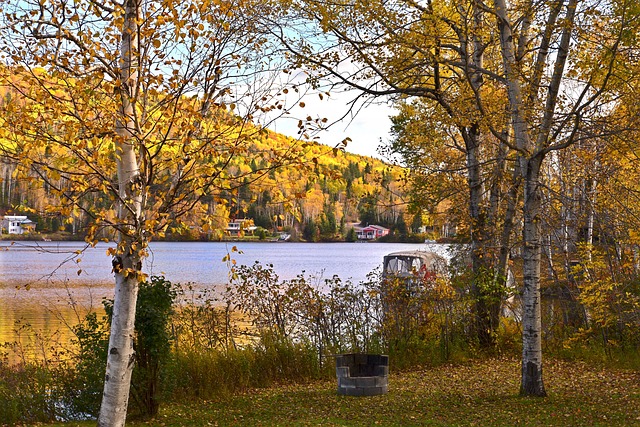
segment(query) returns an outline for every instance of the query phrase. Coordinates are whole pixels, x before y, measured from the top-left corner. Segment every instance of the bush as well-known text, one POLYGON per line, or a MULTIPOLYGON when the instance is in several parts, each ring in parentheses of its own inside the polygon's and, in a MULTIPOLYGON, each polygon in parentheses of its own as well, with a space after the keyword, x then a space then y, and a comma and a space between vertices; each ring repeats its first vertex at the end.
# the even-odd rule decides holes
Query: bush
POLYGON ((208 289, 198 292, 188 285, 188 294, 183 293, 182 298, 190 298, 173 313, 171 327, 173 334, 172 340, 174 351, 193 351, 218 349, 223 350, 229 349, 235 345, 234 340, 240 335, 238 322, 233 320, 229 304, 223 306, 218 296, 208 289))
MULTIPOLYGON (((176 293, 171 283, 162 277, 151 277, 150 281, 141 283, 138 295, 134 343, 136 365, 133 372, 130 396, 130 410, 146 417, 156 416, 160 404, 162 388, 161 379, 161 370, 170 353, 170 339, 168 327, 176 293)), ((82 322, 73 328, 78 349, 76 356, 68 363, 59 366, 55 369, 57 384, 53 393, 63 409, 60 415, 64 419, 83 419, 96 418, 99 412, 103 389, 107 355, 109 327, 113 304, 111 300, 103 301, 107 315, 99 319, 96 313, 89 313, 82 322)))
POLYGON ((136 335, 134 341, 136 367, 133 372, 130 395, 141 416, 151 418, 157 415, 162 397, 163 387, 162 378, 163 368, 169 358, 171 346, 171 339, 169 327, 174 310, 173 306, 177 293, 171 282, 160 276, 152 276, 149 281, 141 283, 137 301, 135 327, 136 335))
MULTIPOLYGON (((281 281, 271 266, 263 266, 256 262, 252 267, 242 266, 235 267, 233 272, 234 280, 225 296, 228 306, 238 311, 250 324, 249 332, 263 338, 268 337, 276 342, 306 342, 315 347, 318 359, 322 360, 327 353, 332 354, 343 352, 369 352, 380 348, 380 322, 378 295, 368 284, 353 285, 350 281, 344 282, 336 276, 314 284, 313 278, 300 275, 294 279, 281 281)), ((371 283, 378 281, 378 275, 374 272, 369 279, 371 283)))
POLYGON ((56 398, 64 409, 61 417, 68 420, 77 419, 96 419, 99 412, 104 382, 108 345, 109 321, 107 315, 99 319, 97 313, 93 312, 86 315, 83 321, 73 328, 77 346, 78 352, 72 360, 56 368, 57 387, 56 392, 56 398))
POLYGON ((33 423, 40 422, 50 422, 56 420, 56 408, 55 401, 50 397, 49 392, 53 384, 51 373, 46 368, 33 364, 12 367, 8 367, 0 362, 0 424, 5 425, 13 425, 23 422, 33 423))

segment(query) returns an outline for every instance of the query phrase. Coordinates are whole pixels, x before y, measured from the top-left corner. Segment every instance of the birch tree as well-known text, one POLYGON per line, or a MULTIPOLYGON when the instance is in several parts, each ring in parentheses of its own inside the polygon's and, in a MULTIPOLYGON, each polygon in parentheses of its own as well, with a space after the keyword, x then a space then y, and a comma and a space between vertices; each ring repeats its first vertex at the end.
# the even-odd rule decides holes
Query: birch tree
MULTIPOLYGON (((488 225, 483 218, 479 195, 486 194, 481 181, 479 154, 491 136, 505 148, 493 151, 515 160, 512 164, 513 180, 507 197, 500 258, 508 253, 509 227, 515 213, 518 185, 521 185, 523 226, 522 231, 524 273, 523 284, 523 344, 521 394, 543 397, 546 393, 542 379, 542 337, 540 303, 541 221, 545 209, 541 202, 541 171, 547 154, 573 145, 586 117, 599 116, 615 105, 615 86, 611 82, 625 77, 616 73, 624 43, 633 43, 637 18, 634 3, 627 0, 599 1, 564 0, 552 2, 516 1, 413 1, 377 2, 336 4, 310 1, 284 2, 288 10, 292 7, 305 17, 318 23, 313 36, 295 40, 287 30, 281 37, 308 68, 316 73, 312 82, 317 84, 324 76, 337 85, 346 85, 359 91, 360 96, 393 96, 397 99, 421 99, 433 102, 448 116, 446 121, 457 128, 465 152, 470 214, 472 248, 481 248, 488 225)), ((498 161, 502 155, 483 158, 483 162, 498 161)), ((475 257, 474 268, 481 264, 475 257)))
POLYGON ((263 167, 248 171, 235 167, 235 158, 246 155, 250 141, 264 137, 265 114, 286 110, 280 97, 287 88, 268 40, 256 26, 256 16, 266 13, 263 4, 243 1, 87 1, 27 0, 0 2, 3 19, 1 48, 3 65, 2 139, 0 144, 4 157, 19 163, 20 174, 29 179, 41 179, 51 186, 60 202, 46 209, 68 216, 79 209, 92 219, 85 238, 88 245, 96 245, 100 239, 116 242, 107 252, 112 258, 115 281, 115 296, 102 404, 98 421, 99 426, 120 426, 125 424, 133 360, 133 337, 138 283, 143 280, 142 261, 148 254, 148 244, 154 236, 163 236, 170 226, 179 228, 184 214, 199 215, 201 228, 206 232, 218 220, 202 201, 210 197, 222 206, 227 202, 217 195, 231 192, 282 164, 296 160, 299 147, 267 148, 261 153, 251 153, 262 158, 263 167), (95 194, 103 201, 99 205, 82 202, 95 194))
POLYGON ((523 348, 521 394, 543 397, 546 393, 542 375, 542 334, 540 308, 541 221, 544 211, 541 204, 542 166, 546 156, 551 152, 564 149, 574 144, 584 123, 584 118, 598 116, 612 104, 612 81, 620 79, 616 72, 626 26, 635 25, 631 2, 592 3, 574 0, 552 3, 541 9, 532 2, 510 5, 502 0, 496 0, 494 9, 499 31, 504 73, 513 132, 513 138, 523 181, 523 260, 524 264, 523 303, 523 348), (599 57, 602 62, 585 61, 587 55, 599 57))

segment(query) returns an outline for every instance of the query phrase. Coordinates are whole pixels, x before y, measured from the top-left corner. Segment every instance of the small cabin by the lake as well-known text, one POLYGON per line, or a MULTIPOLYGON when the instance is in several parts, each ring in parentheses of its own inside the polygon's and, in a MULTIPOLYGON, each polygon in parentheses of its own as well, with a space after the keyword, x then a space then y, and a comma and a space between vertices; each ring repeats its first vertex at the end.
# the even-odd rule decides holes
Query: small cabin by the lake
POLYGON ((32 221, 26 216, 7 215, 2 218, 2 232, 5 232, 9 234, 22 234, 35 231, 36 223, 32 221))
POLYGON ((370 225, 360 229, 356 229, 357 237, 360 240, 374 240, 380 238, 389 234, 389 229, 381 226, 375 225, 370 225))
POLYGON ((230 235, 235 236, 239 235, 243 233, 253 234, 253 232, 258 228, 254 225, 253 220, 245 219, 238 220, 234 220, 228 223, 225 231, 230 235))

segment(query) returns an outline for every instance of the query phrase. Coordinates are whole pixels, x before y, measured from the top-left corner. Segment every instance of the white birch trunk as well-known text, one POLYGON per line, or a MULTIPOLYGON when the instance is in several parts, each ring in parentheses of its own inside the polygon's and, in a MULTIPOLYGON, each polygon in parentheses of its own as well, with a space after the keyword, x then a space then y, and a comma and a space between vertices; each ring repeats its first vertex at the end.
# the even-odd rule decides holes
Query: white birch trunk
POLYGON ((541 244, 540 219, 540 203, 539 174, 542 158, 534 158, 528 162, 528 167, 526 172, 523 215, 524 215, 523 240, 524 244, 523 255, 523 317, 522 321, 523 337, 521 394, 531 396, 545 396, 546 392, 543 384, 542 367, 542 336, 540 286, 541 244))
POLYGON ((122 274, 116 274, 116 285, 108 353, 107 364, 103 394, 98 422, 98 426, 125 426, 129 392, 134 360, 133 342, 136 304, 138 286, 136 277, 126 277, 122 274))
POLYGON ((540 197, 538 184, 542 156, 536 156, 527 160, 527 156, 534 150, 525 117, 525 108, 513 39, 512 27, 507 15, 506 0, 495 0, 508 96, 515 141, 520 152, 519 161, 520 170, 523 175, 524 197, 523 215, 524 219, 523 232, 523 257, 524 261, 523 282, 523 340, 521 394, 535 396, 545 396, 545 392, 542 379, 542 372, 540 287, 540 233, 539 229, 540 197))
POLYGON ((595 220, 595 212, 597 189, 597 182, 596 178, 593 178, 590 183, 590 187, 588 193, 587 208, 588 208, 587 231, 586 241, 587 245, 587 258, 590 263, 592 261, 593 245, 594 226, 595 220))
POLYGON ((134 361, 133 343, 136 305, 138 289, 138 273, 141 269, 139 241, 142 206, 141 187, 139 183, 139 172, 134 145, 135 125, 133 100, 136 92, 138 75, 137 70, 137 57, 139 50, 137 24, 140 11, 139 0, 126 0, 122 35, 120 63, 121 69, 121 106, 120 116, 116 124, 118 165, 119 197, 118 218, 120 223, 119 254, 113 261, 115 276, 115 292, 103 396, 97 425, 101 427, 125 426, 131 377, 134 361))

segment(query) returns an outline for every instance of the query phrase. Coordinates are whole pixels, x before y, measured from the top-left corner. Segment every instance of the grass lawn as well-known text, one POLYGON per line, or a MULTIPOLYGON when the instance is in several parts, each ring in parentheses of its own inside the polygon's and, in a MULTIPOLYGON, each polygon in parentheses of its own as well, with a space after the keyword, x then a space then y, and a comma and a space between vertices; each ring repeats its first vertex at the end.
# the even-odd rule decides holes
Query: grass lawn
MULTIPOLYGON (((544 375, 548 398, 519 398, 519 362, 514 359, 472 360, 465 364, 449 365, 403 373, 391 372, 389 379, 389 393, 383 396, 363 397, 340 396, 335 393, 336 381, 325 381, 302 385, 290 385, 256 390, 214 401, 164 405, 158 419, 148 422, 129 422, 131 426, 357 426, 625 426, 640 426, 640 371, 607 369, 579 362, 547 360, 544 375)), ((63 426, 93 426, 96 422, 57 424, 63 426)))

